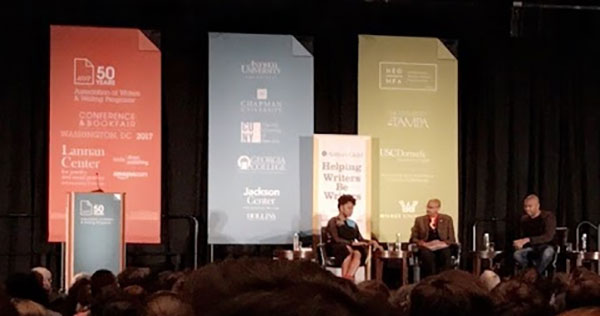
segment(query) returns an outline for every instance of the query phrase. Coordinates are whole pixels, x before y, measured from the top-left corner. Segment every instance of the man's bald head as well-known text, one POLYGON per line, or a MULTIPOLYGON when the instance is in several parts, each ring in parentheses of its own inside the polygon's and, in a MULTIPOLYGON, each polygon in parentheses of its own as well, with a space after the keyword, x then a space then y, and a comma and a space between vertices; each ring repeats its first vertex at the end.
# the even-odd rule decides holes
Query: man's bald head
POLYGON ((525 197, 525 201, 526 201, 530 200, 538 203, 539 205, 539 197, 537 195, 533 194, 530 194, 525 197))
POLYGON ((439 199, 435 198, 434 199, 430 199, 427 203, 427 215, 431 217, 437 216, 438 213, 441 206, 441 202, 439 199))
POLYGON ((39 266, 41 267, 36 267, 31 270, 33 272, 39 274, 42 278, 43 282, 43 286, 46 291, 51 291, 52 287, 52 274, 47 268, 43 267, 39 266))
POLYGON ((532 218, 533 218, 537 217, 540 213, 540 204, 538 196, 534 194, 529 194, 524 200, 524 210, 526 214, 532 218))

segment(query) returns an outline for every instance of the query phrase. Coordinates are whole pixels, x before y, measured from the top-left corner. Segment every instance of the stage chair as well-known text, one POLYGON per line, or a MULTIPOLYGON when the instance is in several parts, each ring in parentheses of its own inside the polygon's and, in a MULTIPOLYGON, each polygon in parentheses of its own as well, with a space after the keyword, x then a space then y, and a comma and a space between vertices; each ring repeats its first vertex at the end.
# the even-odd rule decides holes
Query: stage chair
POLYGON ((557 227, 556 231, 554 236, 553 245, 555 252, 552 263, 548 266, 544 272, 544 276, 553 276, 558 269, 557 264, 559 257, 563 258, 565 262, 564 266, 566 266, 566 260, 565 255, 567 251, 568 245, 567 240, 568 242, 568 227, 557 227))
POLYGON ((450 247, 454 247, 454 249, 451 248, 453 254, 451 258, 452 262, 452 267, 455 269, 460 269, 460 266, 462 254, 462 247, 460 243, 457 243, 454 245, 450 247))
MULTIPOLYGON (((553 241, 553 247, 555 251, 551 264, 544 270, 543 275, 547 277, 552 276, 558 271, 558 261, 559 257, 563 258, 566 262, 565 254, 566 256, 568 245, 567 241, 568 239, 568 227, 557 227, 556 230, 553 241)), ((520 270, 517 263, 515 262, 514 274, 517 275, 520 270)))
MULTIPOLYGON (((327 230, 327 227, 321 227, 321 232, 319 236, 319 242, 317 246, 319 262, 323 268, 331 272, 338 277, 342 277, 341 270, 341 266, 335 262, 335 258, 327 254, 327 248, 326 246, 332 239, 327 230)), ((368 255, 365 260, 365 264, 360 267, 355 277, 355 282, 358 283, 370 279, 370 275, 369 271, 371 258, 371 246, 369 246, 368 251, 368 255)))
MULTIPOLYGON (((414 243, 410 243, 408 246, 409 251, 413 254, 411 260, 409 260, 409 265, 412 266, 413 274, 413 283, 418 283, 421 279, 420 271, 419 252, 419 247, 414 243)), ((452 269, 460 269, 460 263, 462 255, 462 247, 460 243, 457 243, 450 246, 451 254, 451 259, 450 265, 452 269)))
MULTIPOLYGON (((413 283, 418 283, 421 279, 421 264, 419 260, 419 247, 414 243, 409 243, 408 246, 408 250, 412 252, 412 255, 409 261, 409 266, 412 267, 413 275, 413 283)), ((450 246, 451 255, 450 258, 450 267, 453 269, 460 269, 460 259, 462 256, 462 247, 459 242, 450 246)))
MULTIPOLYGON (((557 270, 557 263, 559 255, 559 249, 560 248, 555 245, 553 245, 553 247, 555 251, 552 262, 550 263, 542 273, 543 275, 547 277, 549 276, 553 276, 554 274, 557 270)), ((523 268, 524 267, 519 267, 519 264, 515 262, 514 265, 514 275, 518 275, 519 273, 523 268)))

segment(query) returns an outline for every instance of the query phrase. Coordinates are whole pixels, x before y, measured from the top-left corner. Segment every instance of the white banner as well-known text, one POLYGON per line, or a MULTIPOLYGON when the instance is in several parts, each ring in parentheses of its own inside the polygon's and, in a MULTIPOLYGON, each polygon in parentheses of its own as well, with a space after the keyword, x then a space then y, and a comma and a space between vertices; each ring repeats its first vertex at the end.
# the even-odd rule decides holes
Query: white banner
POLYGON ((320 232, 320 227, 326 226, 329 219, 338 215, 337 199, 344 194, 350 194, 356 198, 356 204, 351 218, 358 223, 361 234, 369 240, 371 232, 370 216, 371 202, 371 138, 367 136, 341 135, 314 135, 313 166, 314 170, 313 181, 313 227, 316 232, 320 232))

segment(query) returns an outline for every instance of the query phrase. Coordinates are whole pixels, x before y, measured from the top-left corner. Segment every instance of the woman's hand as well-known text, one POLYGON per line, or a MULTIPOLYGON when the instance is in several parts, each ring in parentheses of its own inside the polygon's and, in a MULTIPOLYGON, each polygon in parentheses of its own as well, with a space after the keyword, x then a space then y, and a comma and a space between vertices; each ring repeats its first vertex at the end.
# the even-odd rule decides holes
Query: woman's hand
POLYGON ((362 241, 357 241, 359 242, 354 242, 353 241, 352 246, 365 246, 370 245, 366 242, 362 241))
POLYGON ((374 247, 374 251, 384 251, 384 249, 380 244, 376 243, 372 246, 374 247))
POLYGON ((384 250, 382 246, 376 241, 375 240, 371 240, 370 242, 369 240, 369 243, 373 248, 374 251, 378 251, 376 250, 382 251, 384 250))

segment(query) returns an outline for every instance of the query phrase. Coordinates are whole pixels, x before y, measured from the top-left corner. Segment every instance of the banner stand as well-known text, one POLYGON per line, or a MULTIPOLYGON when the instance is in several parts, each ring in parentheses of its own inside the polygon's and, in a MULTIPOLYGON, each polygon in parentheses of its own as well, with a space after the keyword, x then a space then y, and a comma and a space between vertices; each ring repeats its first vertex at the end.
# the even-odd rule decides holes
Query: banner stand
POLYGON ((68 289, 67 285, 65 283, 65 276, 66 278, 65 270, 66 272, 65 265, 65 246, 66 248, 65 242, 61 242, 60 244, 61 248, 61 269, 60 280, 61 290, 65 293, 67 293, 68 289))

